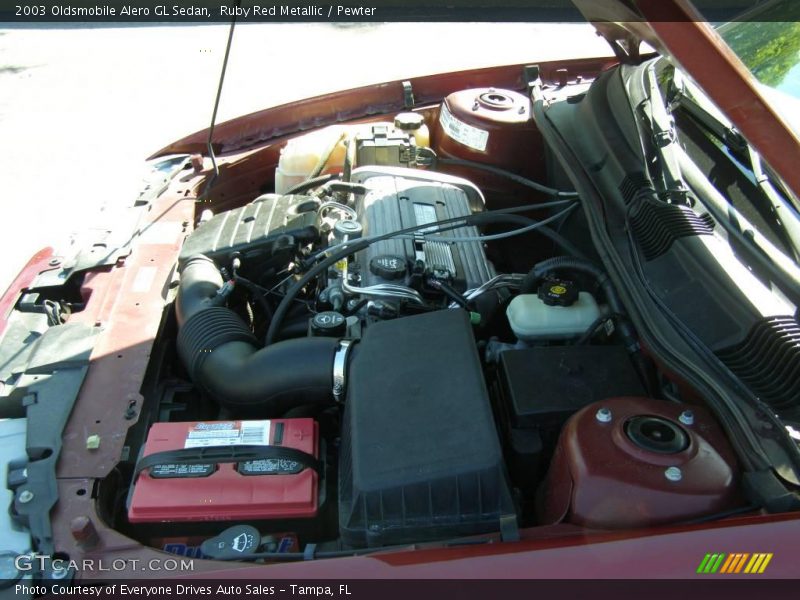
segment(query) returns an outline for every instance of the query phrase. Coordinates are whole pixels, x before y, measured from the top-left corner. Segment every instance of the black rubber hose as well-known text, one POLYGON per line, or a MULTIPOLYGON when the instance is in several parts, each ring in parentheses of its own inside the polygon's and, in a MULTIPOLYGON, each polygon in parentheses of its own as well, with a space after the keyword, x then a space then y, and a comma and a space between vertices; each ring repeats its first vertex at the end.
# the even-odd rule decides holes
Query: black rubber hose
POLYGON ((278 339, 281 340, 289 339, 306 336, 308 334, 309 324, 309 318, 306 318, 298 320, 285 322, 278 335, 278 339))
MULTIPOLYGON (((362 250, 373 243, 436 226, 439 231, 444 231, 441 226, 452 225, 459 227, 480 224, 493 221, 516 220, 516 216, 512 214, 517 208, 476 213, 465 217, 457 217, 429 223, 420 224, 373 237, 356 239, 345 247, 332 252, 328 257, 309 267, 302 277, 289 287, 276 309, 265 338, 265 345, 269 345, 275 341, 282 326, 283 321, 292 302, 306 285, 323 273, 332 265, 344 258, 362 250)), ((538 232, 548 231, 548 236, 567 250, 574 247, 570 242, 549 228, 539 227, 538 232)), ((534 219, 527 219, 528 223, 535 223, 534 219)), ((322 252, 321 252, 312 259, 313 263, 322 252)), ((579 252, 576 247, 574 251, 579 252)))
POLYGON ((297 405, 332 403, 332 366, 339 340, 331 338, 305 338, 286 340, 263 349, 243 321, 233 311, 220 305, 218 292, 222 285, 222 279, 214 263, 203 255, 190 258, 183 269, 176 304, 176 315, 179 327, 177 350, 193 382, 222 405, 234 409, 257 409, 259 413, 276 417, 297 405))
POLYGON ((253 282, 235 273, 233 278, 236 284, 240 284, 248 290, 252 298, 261 309, 268 322, 272 319, 273 313, 272 309, 261 288, 253 282))
POLYGON ((210 308, 220 306, 216 296, 223 285, 222 276, 213 261, 204 255, 197 255, 189 258, 184 265, 181 273, 179 291, 175 303, 176 317, 180 327, 198 312, 210 308))
POLYGON ((443 281, 431 280, 428 284, 440 291, 452 301, 465 310, 470 311, 469 304, 465 297, 452 287, 443 281))
POLYGON ((613 314, 607 314, 599 317, 592 323, 582 335, 582 336, 575 341, 573 345, 582 345, 587 344, 602 325, 610 319, 615 319, 619 318, 619 315, 613 314))
POLYGON ((329 182, 338 177, 334 174, 324 174, 303 181, 296 184, 287 190, 284 195, 301 194, 309 190, 329 182))
MULTIPOLYGON (((541 280, 549 273, 553 271, 571 271, 585 274, 593 278, 603 291, 605 295, 612 312, 621 315, 625 315, 625 309, 613 284, 603 269, 587 260, 573 257, 562 256, 548 259, 535 265, 524 278, 520 288, 520 293, 525 294, 535 293, 541 280)), ((630 353, 639 349, 638 340, 632 327, 625 318, 619 318, 618 323, 618 328, 630 353)))
POLYGON ((240 409, 256 407, 271 416, 278 416, 298 406, 333 402, 332 393, 333 384, 332 373, 335 352, 339 343, 337 339, 321 337, 307 337, 285 340, 259 350, 252 343, 237 341, 228 343, 213 349, 194 371, 194 381, 202 385, 206 392, 226 407, 240 409))
MULTIPOLYGON (((599 267, 589 261, 567 256, 560 256, 548 259, 536 264, 526 275, 521 284, 520 289, 520 293, 528 294, 536 292, 539 284, 544 277, 552 271, 563 270, 567 270, 586 274, 593 278, 601 287, 608 279, 606 273, 599 267)), ((616 298, 616 289, 612 293, 616 298)), ((609 303, 613 302, 609 297, 609 303)))
POLYGON ((504 169, 483 163, 463 159, 451 158, 437 157, 434 163, 456 166, 461 166, 476 169, 483 170, 505 178, 544 194, 558 198, 569 199, 578 198, 577 192, 571 192, 559 190, 544 185, 504 169))

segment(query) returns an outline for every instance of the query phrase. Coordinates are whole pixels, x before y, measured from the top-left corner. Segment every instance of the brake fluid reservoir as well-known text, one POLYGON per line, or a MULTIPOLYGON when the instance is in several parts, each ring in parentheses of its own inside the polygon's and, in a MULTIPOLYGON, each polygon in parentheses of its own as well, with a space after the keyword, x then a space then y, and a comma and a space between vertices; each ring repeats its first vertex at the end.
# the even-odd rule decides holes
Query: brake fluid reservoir
POLYGON ((506 312, 511 329, 520 340, 529 342, 558 339, 566 339, 582 335, 601 315, 601 310, 591 293, 580 291, 572 304, 566 306, 546 304, 545 300, 534 294, 520 294, 511 301, 506 312))

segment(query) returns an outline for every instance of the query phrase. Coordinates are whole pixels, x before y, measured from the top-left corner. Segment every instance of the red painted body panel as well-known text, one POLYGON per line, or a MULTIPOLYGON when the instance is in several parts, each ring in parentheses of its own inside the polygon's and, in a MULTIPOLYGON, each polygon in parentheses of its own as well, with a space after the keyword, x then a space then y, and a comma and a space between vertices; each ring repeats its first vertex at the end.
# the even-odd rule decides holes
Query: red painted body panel
MULTIPOLYGON (((475 88, 457 91, 447 96, 442 103, 454 119, 486 133, 486 148, 482 150, 471 147, 452 137, 443 129, 440 110, 436 116, 431 132, 432 147, 439 157, 452 158, 481 162, 502 168, 537 181, 545 180, 544 142, 531 114, 531 103, 525 95, 519 92, 494 88, 475 88), (500 106, 485 97, 501 97, 500 106)), ((487 195, 508 185, 507 181, 493 174, 451 165, 444 165, 449 173, 467 178, 478 186, 487 195)))
MULTIPOLYGON (((232 152, 279 140, 284 137, 336 123, 365 119, 375 115, 394 114, 405 109, 402 81, 393 81, 337 92, 299 101, 260 111, 217 124, 214 131, 214 149, 220 153, 232 152)), ((468 88, 495 87, 519 91, 524 89, 523 70, 526 63, 411 78, 416 105, 422 107, 440 103, 448 94, 468 88)), ((541 76, 544 81, 556 83, 564 76, 558 72, 566 69, 569 80, 580 78, 591 81, 599 72, 618 63, 615 58, 605 57, 539 63, 541 76)), ((208 131, 202 129, 155 152, 151 158, 176 153, 205 153, 208 131)))
POLYGON ((692 408, 694 423, 690 426, 680 425, 679 416, 689 406, 644 398, 615 398, 588 406, 571 417, 562 431, 552 464, 543 487, 545 491, 541 519, 545 524, 565 520, 582 526, 609 529, 628 529, 683 521, 736 508, 744 503, 737 497, 736 463, 734 454, 721 430, 709 413, 701 407, 692 408), (688 444, 684 450, 668 454, 643 449, 632 441, 626 430, 632 419, 643 416, 660 418, 672 423, 686 435, 688 444), (669 467, 680 469, 680 481, 670 481, 664 474, 669 467), (610 410, 610 422, 598 422, 596 412, 601 408, 610 410))

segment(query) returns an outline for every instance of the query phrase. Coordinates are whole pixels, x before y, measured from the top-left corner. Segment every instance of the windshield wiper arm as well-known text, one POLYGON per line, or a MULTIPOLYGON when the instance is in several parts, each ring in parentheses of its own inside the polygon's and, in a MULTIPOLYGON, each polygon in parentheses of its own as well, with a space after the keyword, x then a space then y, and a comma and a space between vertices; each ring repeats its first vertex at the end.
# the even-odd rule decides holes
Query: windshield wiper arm
POLYGON ((760 155, 748 145, 747 148, 757 188, 764 199, 768 202, 774 217, 785 234, 796 259, 800 259, 800 222, 797 217, 792 215, 793 209, 783 197, 775 188, 763 168, 760 155))
POLYGON ((746 152, 748 146, 745 139, 738 130, 720 115, 716 114, 716 108, 703 98, 697 100, 687 93, 683 75, 679 69, 675 69, 672 77, 669 102, 669 112, 673 111, 675 107, 680 107, 699 122, 727 146, 729 150, 740 153, 746 152))
MULTIPOLYGON (((750 262, 754 263, 776 283, 791 302, 800 306, 800 269, 789 257, 760 234, 728 201, 714 186, 678 143, 673 119, 660 92, 655 72, 655 62, 646 67, 650 94, 645 113, 649 117, 651 132, 656 143, 655 155, 668 194, 677 193, 688 201, 688 189, 692 188, 693 194, 732 238, 740 244, 750 262)), ((674 202, 675 197, 671 194, 667 199, 674 202)))
POLYGON ((745 156, 749 159, 756 189, 767 204, 780 229, 784 232, 795 260, 800 260, 800 221, 797 217, 795 208, 775 187, 769 175, 763 167, 760 155, 751 147, 741 133, 721 116, 716 115, 714 107, 710 106, 702 97, 698 100, 687 94, 681 72, 676 68, 672 80, 672 91, 670 99, 670 113, 674 106, 680 107, 726 146, 730 152, 745 156))
POLYGON ((655 61, 647 67, 647 78, 649 102, 645 110, 649 117, 654 151, 657 157, 661 173, 659 178, 662 188, 661 194, 668 202, 676 204, 687 204, 688 190, 684 183, 676 153, 677 143, 677 137, 674 119, 667 109, 666 104, 661 94, 655 72, 655 61))

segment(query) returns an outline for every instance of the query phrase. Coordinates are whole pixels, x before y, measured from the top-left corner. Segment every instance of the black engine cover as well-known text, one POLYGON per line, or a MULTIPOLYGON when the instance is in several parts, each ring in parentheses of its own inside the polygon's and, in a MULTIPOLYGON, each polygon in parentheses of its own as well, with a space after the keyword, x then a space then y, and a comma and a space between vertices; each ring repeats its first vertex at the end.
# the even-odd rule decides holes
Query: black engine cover
POLYGON ((315 210, 303 212, 298 210, 309 202, 308 196, 266 194, 241 207, 220 213, 198 227, 185 241, 179 257, 179 265, 181 269, 189 258, 200 253, 210 258, 219 266, 229 266, 234 256, 239 256, 246 272, 260 274, 273 264, 281 267, 293 257, 297 246, 307 244, 318 240, 315 210))

